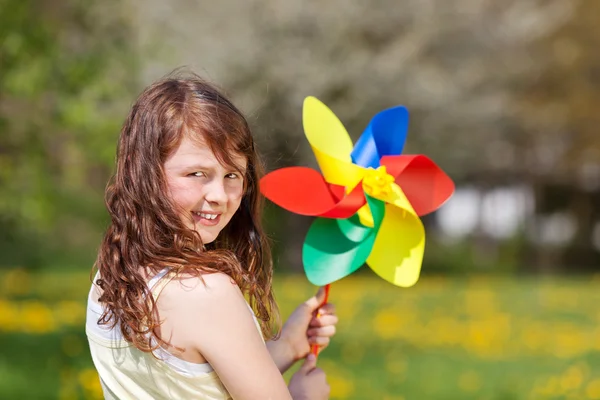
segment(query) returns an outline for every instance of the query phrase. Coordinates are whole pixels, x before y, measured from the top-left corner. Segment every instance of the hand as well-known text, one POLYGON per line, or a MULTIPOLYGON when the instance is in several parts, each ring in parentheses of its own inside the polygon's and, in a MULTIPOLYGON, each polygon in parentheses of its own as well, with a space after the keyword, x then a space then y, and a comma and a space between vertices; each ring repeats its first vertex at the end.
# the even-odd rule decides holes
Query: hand
POLYGON ((325 400, 329 398, 330 388, 326 380, 326 376, 323 370, 316 367, 316 357, 312 354, 308 354, 304 363, 298 371, 292 376, 288 387, 293 400, 325 400))
POLYGON ((283 326, 280 340, 288 345, 291 351, 294 361, 304 358, 309 354, 312 345, 319 345, 319 351, 328 346, 331 337, 335 334, 338 318, 335 314, 335 306, 330 303, 322 305, 325 298, 325 291, 322 286, 318 291, 316 295, 312 297, 295 309, 283 326))

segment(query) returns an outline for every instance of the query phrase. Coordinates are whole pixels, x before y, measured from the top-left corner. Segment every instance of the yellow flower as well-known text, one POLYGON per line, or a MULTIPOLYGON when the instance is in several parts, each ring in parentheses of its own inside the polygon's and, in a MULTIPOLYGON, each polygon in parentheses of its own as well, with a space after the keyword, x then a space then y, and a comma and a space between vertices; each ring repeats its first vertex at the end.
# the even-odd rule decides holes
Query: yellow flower
POLYGON ((103 397, 102 389, 100 383, 99 378, 95 369, 86 369, 79 372, 78 376, 78 380, 80 384, 84 389, 87 395, 87 398, 94 399, 102 399, 103 397))
POLYGON ((373 324, 373 328, 376 333, 380 338, 385 339, 390 339, 395 337, 400 331, 403 327, 402 321, 399 316, 397 311, 389 310, 384 309, 377 313, 374 319, 373 324))
POLYGON ((561 387, 565 392, 579 388, 583 382, 584 378, 584 373, 581 368, 576 366, 571 366, 560 378, 560 383, 561 387))
POLYGON ((38 334, 51 332, 56 329, 56 323, 51 309, 43 303, 36 301, 23 302, 21 313, 21 323, 24 332, 31 333, 38 333, 38 334))
POLYGON ((329 384, 331 388, 331 397, 341 399, 346 398, 354 392, 354 385, 351 379, 342 376, 336 373, 328 373, 327 379, 329 384))
POLYGON ((18 307, 12 302, 0 299, 0 331, 17 331, 20 325, 20 319, 18 307))
POLYGON ((80 326, 85 320, 85 315, 86 311, 83 303, 69 300, 70 301, 61 301, 54 306, 55 314, 60 323, 65 325, 76 326, 80 326))
POLYGON ((594 400, 600 400, 600 377, 589 382, 586 387, 585 391, 588 398, 594 400))

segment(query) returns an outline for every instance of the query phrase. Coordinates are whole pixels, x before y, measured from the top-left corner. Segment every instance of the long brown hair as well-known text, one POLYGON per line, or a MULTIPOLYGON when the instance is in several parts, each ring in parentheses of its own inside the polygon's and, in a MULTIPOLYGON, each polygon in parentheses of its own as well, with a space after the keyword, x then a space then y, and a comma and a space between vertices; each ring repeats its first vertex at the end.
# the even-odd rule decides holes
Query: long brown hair
POLYGON ((93 271, 97 268, 101 276, 95 283, 104 291, 99 300, 105 309, 98 323, 113 327, 118 324, 125 339, 143 351, 152 351, 156 346, 151 339, 164 343, 161 338, 156 337, 155 330, 160 324, 152 297, 147 286, 147 277, 168 266, 177 272, 199 276, 204 272, 220 271, 230 275, 246 295, 258 318, 264 337, 273 337, 275 320, 279 329, 279 317, 272 290, 272 261, 269 245, 261 226, 262 198, 257 187, 263 168, 255 147, 248 123, 239 110, 213 86, 196 75, 189 73, 184 76, 172 75, 153 84, 143 91, 132 108, 122 128, 117 149, 116 172, 106 188, 106 204, 111 220, 101 245, 93 271), (204 140, 223 165, 233 165, 231 155, 236 154, 245 156, 248 165, 245 180, 245 190, 240 207, 214 242, 203 246, 199 234, 185 226, 168 195, 163 166, 166 159, 176 150, 184 135, 204 140))

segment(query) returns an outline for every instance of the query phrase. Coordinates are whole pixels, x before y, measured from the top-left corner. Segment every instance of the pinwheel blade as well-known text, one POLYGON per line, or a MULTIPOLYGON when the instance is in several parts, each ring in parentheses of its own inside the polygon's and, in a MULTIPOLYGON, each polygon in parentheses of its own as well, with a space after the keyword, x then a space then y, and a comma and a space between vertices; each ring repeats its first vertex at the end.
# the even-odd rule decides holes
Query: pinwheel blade
POLYGON ((413 285, 418 281, 423 257, 425 241, 425 231, 421 221, 412 208, 408 200, 399 187, 395 186, 395 198, 388 199, 385 209, 385 217, 381 224, 370 255, 367 260, 367 264, 377 275, 396 286, 409 287, 413 285))
POLYGON ((311 146, 323 175, 327 182, 353 189, 360 181, 364 173, 364 168, 353 164, 350 155, 353 145, 351 140, 344 126, 334 113, 324 104, 313 96, 305 98, 303 109, 303 123, 305 134, 311 146))
POLYGON ((282 208, 300 215, 319 216, 331 218, 348 218, 357 212, 366 202, 362 188, 358 186, 350 193, 346 195, 344 187, 327 183, 318 171, 305 167, 289 167, 279 169, 271 172, 262 178, 260 182, 260 189, 264 196, 282 208))
POLYGON ((384 156, 381 160, 381 164, 386 166, 387 172, 391 175, 395 177, 396 184, 399 185, 411 204, 417 215, 422 216, 434 211, 443 205, 443 203, 449 199, 453 193, 455 188, 454 184, 450 177, 443 171, 430 159, 423 155, 404 155, 400 156, 384 156))
POLYGON ((319 218, 314 221, 309 230, 303 248, 303 263, 306 276, 311 283, 320 286, 329 284, 351 274, 363 265, 371 252, 381 222, 384 218, 384 202, 375 199, 367 198, 368 203, 376 223, 374 228, 365 227, 359 223, 357 216, 347 219, 327 219, 319 218))
POLYGON ((382 111, 375 115, 357 142, 351 154, 352 159, 355 164, 365 167, 378 168, 380 165, 380 158, 387 155, 401 155, 406 140, 409 121, 409 114, 407 109, 402 105, 382 111))

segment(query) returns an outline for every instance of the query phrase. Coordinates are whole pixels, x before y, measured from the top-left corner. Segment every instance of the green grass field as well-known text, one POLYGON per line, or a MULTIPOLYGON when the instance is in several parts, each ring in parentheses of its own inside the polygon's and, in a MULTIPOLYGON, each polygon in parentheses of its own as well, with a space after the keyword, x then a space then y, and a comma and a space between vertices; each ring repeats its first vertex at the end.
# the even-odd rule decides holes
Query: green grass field
MULTIPOLYGON (((336 304, 340 320, 337 334, 331 346, 320 355, 319 364, 327 372, 334 399, 453 400, 600 399, 600 279, 596 277, 575 279, 449 278, 423 277, 414 288, 400 289, 369 275, 359 275, 332 285, 330 301, 336 304)), ((17 269, 0 274, 0 399, 100 399, 97 377, 88 354, 84 332, 85 300, 89 286, 88 273, 46 273, 33 275, 17 269)), ((276 293, 285 318, 297 304, 313 294, 314 288, 301 276, 281 276, 276 276, 276 293)))

